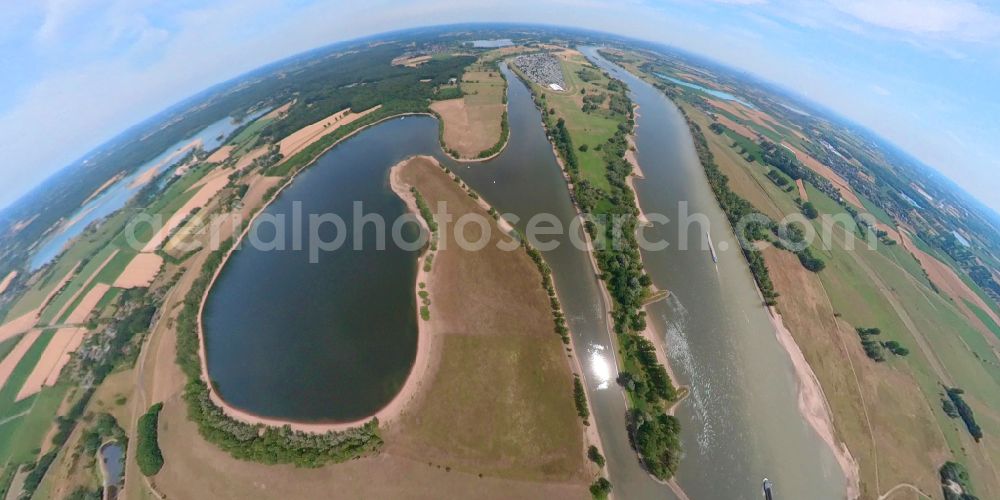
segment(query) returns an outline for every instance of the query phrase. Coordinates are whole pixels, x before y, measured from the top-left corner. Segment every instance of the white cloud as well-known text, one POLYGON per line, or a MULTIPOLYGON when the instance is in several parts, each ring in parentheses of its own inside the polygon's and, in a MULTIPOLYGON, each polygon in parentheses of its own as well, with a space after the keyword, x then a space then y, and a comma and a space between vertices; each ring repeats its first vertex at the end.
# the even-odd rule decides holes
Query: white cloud
POLYGON ((891 92, 883 86, 876 84, 871 84, 870 86, 873 91, 877 94, 883 96, 887 96, 891 95, 891 92))
POLYGON ((708 0, 709 2, 722 4, 735 5, 759 5, 768 3, 768 0, 708 0))
POLYGON ((76 14, 79 9, 83 8, 82 2, 75 0, 47 0, 42 4, 43 14, 43 22, 35 34, 38 41, 45 43, 50 43, 56 41, 65 24, 69 20, 76 14))
POLYGON ((840 11, 868 24, 890 30, 951 38, 962 40, 981 40, 993 38, 1000 34, 1000 16, 970 1, 934 0, 831 0, 832 4, 840 11))

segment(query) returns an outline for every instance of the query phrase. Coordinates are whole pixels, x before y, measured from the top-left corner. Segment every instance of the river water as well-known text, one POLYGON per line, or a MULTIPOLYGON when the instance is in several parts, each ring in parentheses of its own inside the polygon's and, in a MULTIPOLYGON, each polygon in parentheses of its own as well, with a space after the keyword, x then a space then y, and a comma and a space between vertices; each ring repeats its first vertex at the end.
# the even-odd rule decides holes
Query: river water
POLYGON ((636 143, 638 160, 646 179, 635 182, 640 204, 646 214, 664 214, 671 222, 644 229, 647 240, 669 242, 667 249, 643 253, 645 266, 657 287, 671 291, 670 299, 651 305, 652 324, 665 337, 671 364, 691 393, 678 410, 686 453, 678 474, 679 483, 692 498, 759 498, 762 477, 774 481, 776 498, 844 498, 846 481, 831 451, 798 411, 798 384, 789 356, 778 343, 775 332, 729 224, 712 193, 697 156, 683 115, 663 94, 645 82, 600 57, 592 46, 583 51, 593 62, 630 86, 632 100, 639 105, 636 143), (708 230, 718 252, 718 264, 713 262, 709 249, 701 244, 708 230), (684 224, 684 213, 700 216, 707 224, 684 224), (689 242, 687 251, 680 248, 684 237, 689 242))
MULTIPOLYGON (((248 247, 238 250, 227 263, 206 304, 205 319, 209 372, 222 397, 234 406, 262 415, 300 421, 347 421, 373 414, 395 395, 413 364, 416 337, 414 285, 417 254, 394 247, 390 238, 384 251, 372 251, 373 245, 322 254, 317 263, 309 264, 307 250, 267 252, 248 247)), ((735 251, 721 252, 718 270, 707 253, 666 251, 643 255, 656 285, 674 292, 671 300, 655 306, 653 322, 666 334, 671 360, 693 395, 680 409, 687 453, 678 478, 692 498, 757 498, 764 475, 774 479, 781 498, 834 498, 843 496, 842 479, 831 454, 797 412, 795 382, 788 357, 777 343, 741 256, 735 251)), ((390 221, 406 209, 388 187, 388 168, 411 154, 433 155, 452 169, 502 213, 517 214, 521 230, 534 213, 551 213, 566 227, 575 215, 564 180, 526 87, 503 66, 509 85, 510 143, 495 160, 459 166, 441 153, 436 120, 426 116, 389 120, 341 143, 304 173, 262 213, 291 220, 299 202, 304 214, 332 212, 349 217, 355 200, 364 202, 365 213, 380 213, 390 221)), ((599 285, 586 251, 569 244, 568 234, 553 236, 559 247, 541 251, 554 272, 557 290, 573 334, 573 345, 584 366, 586 385, 617 497, 626 499, 671 498, 671 491, 645 474, 627 440, 623 391, 614 382, 617 370, 599 285)), ((624 75, 643 109, 639 131, 639 155, 648 179, 638 184, 643 209, 669 214, 678 200, 686 200, 712 220, 712 234, 719 247, 733 239, 698 164, 683 119, 666 99, 624 75)), ((280 237, 291 249, 294 230, 280 237)), ((262 241, 277 234, 263 228, 262 241)), ((307 232, 305 220, 290 223, 307 232)), ((347 225, 348 242, 354 228, 347 225)))
MULTIPOLYGON (((131 173, 109 186, 97 196, 83 205, 70 216, 64 226, 58 229, 44 240, 32 255, 29 264, 32 271, 50 262, 66 247, 68 243, 79 235, 93 222, 104 218, 126 205, 146 184, 135 181, 157 164, 157 176, 176 167, 184 155, 178 152, 195 140, 201 141, 204 152, 211 152, 218 148, 229 135, 243 124, 262 116, 269 109, 265 109, 249 115, 240 121, 227 117, 214 122, 190 137, 177 142, 149 161, 133 169, 131 173)), ((158 184, 158 189, 162 189, 162 184, 158 184)))

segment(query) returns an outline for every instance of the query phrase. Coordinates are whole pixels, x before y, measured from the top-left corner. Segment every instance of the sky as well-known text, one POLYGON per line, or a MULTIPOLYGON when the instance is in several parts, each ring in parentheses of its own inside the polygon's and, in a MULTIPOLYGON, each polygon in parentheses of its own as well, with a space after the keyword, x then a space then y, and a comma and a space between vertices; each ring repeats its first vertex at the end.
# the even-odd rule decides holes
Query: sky
POLYGON ((465 22, 521 22, 565 25, 599 30, 664 43, 699 54, 787 87, 882 135, 947 176, 995 210, 1000 210, 1000 159, 996 152, 1000 123, 1000 2, 951 0, 369 0, 365 2, 326 0, 31 0, 0 0, 0 197, 0 208, 8 205, 61 168, 132 125, 205 88, 281 58, 330 43, 396 29, 465 22))

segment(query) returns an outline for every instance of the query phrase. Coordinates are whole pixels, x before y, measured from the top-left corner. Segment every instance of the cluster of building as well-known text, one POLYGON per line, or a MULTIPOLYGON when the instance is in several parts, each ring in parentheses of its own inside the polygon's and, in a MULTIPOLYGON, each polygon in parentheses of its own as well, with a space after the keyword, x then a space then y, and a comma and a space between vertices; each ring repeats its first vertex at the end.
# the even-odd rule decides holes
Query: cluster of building
POLYGON ((561 65, 558 59, 551 54, 543 52, 530 54, 520 55, 513 60, 514 64, 533 82, 557 91, 563 91, 566 87, 561 65))

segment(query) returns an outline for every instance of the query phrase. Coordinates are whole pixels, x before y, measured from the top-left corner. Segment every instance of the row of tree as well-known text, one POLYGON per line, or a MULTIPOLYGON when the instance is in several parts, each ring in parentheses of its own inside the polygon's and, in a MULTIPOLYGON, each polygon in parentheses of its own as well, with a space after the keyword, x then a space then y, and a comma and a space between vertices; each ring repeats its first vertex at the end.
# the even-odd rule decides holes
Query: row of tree
POLYGON ((736 235, 746 242, 741 246, 751 271, 767 305, 774 305, 778 296, 761 252, 749 242, 768 239, 768 235, 775 224, 754 208, 750 202, 738 195, 730 189, 727 177, 717 165, 700 126, 688 117, 684 109, 680 108, 686 119, 693 137, 697 153, 704 169, 710 185, 720 205, 733 227, 737 227, 738 221, 755 219, 756 221, 745 225, 744 235, 736 235))
POLYGON ((962 419, 973 438, 978 442, 983 438, 983 433, 981 428, 978 424, 971 408, 965 401, 963 397, 964 391, 959 388, 956 387, 952 388, 948 388, 946 392, 949 399, 953 405, 958 416, 962 419))
POLYGON ((594 252, 603 280, 613 300, 612 320, 625 368, 620 373, 619 381, 629 394, 634 408, 630 412, 629 431, 637 452, 649 471, 660 479, 669 479, 674 473, 682 453, 679 437, 679 424, 674 417, 666 413, 666 407, 676 399, 677 393, 664 366, 658 361, 651 344, 640 334, 647 327, 643 303, 648 296, 652 281, 644 271, 635 235, 638 210, 633 192, 626 182, 632 171, 632 166, 624 157, 628 147, 628 138, 634 126, 634 117, 626 86, 613 78, 607 86, 621 120, 613 136, 605 143, 595 146, 601 153, 610 190, 606 191, 581 178, 578 162, 571 135, 563 118, 556 118, 553 110, 546 110, 544 94, 534 99, 541 109, 548 134, 564 164, 575 194, 574 199, 581 211, 593 217, 584 225, 593 241, 614 241, 619 245, 597 245, 594 252), (620 220, 615 226, 594 221, 620 220))

